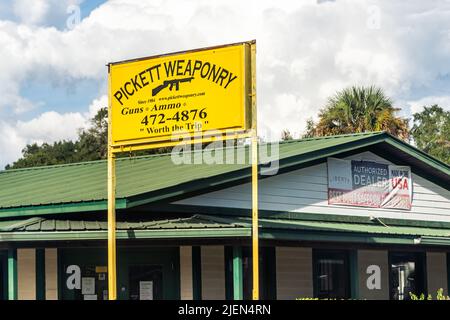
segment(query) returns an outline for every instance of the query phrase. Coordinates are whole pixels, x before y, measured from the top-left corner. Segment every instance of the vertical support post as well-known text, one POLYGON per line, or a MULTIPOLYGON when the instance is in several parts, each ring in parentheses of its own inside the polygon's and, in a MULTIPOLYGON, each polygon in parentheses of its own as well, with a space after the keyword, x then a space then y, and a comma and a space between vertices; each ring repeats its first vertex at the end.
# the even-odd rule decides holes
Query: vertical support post
POLYGON ((258 146, 256 100, 256 43, 251 43, 250 48, 250 53, 251 57, 250 61, 251 67, 251 93, 252 125, 252 143, 251 141, 252 149, 252 245, 253 287, 252 294, 253 300, 259 300, 259 242, 258 219, 258 146))
POLYGON ((447 276, 447 289, 450 295, 450 254, 448 253, 446 253, 446 260, 447 276))
POLYGON ((17 300, 18 296, 18 285, 17 264, 17 249, 15 248, 12 248, 8 249, 8 299, 11 300, 17 300))
POLYGON ((193 300, 202 300, 202 283, 201 256, 201 247, 199 246, 193 246, 192 249, 192 268, 193 276, 192 274, 193 286, 193 300))
POLYGON ((233 249, 233 299, 236 300, 242 300, 243 298, 243 278, 242 255, 242 248, 239 246, 234 246, 233 249))
POLYGON ((224 246, 224 262, 225 270, 224 268, 225 276, 225 300, 233 300, 234 298, 234 281, 233 260, 234 255, 233 252, 233 247, 231 246, 224 246))
POLYGON ((108 65, 108 76, 109 94, 108 123, 108 175, 108 250, 108 292, 109 300, 117 300, 116 267, 116 225, 115 202, 116 194, 115 196, 116 187, 115 164, 115 155, 113 152, 111 145, 112 141, 111 120, 111 82, 110 65, 108 65))
POLYGON ((358 265, 358 261, 357 250, 351 250, 349 255, 350 273, 350 280, 351 298, 354 299, 358 299, 359 297, 359 282, 358 265))
POLYGON ((2 300, 7 300, 8 298, 8 251, 6 250, 0 254, 1 271, 1 275, 0 275, 3 286, 1 294, 2 298, 2 300))
POLYGON ((253 290, 252 294, 253 300, 259 300, 259 241, 258 218, 258 154, 256 129, 252 136, 252 250, 253 282, 253 290))
POLYGON ((36 266, 35 270, 36 276, 36 300, 45 300, 46 298, 46 279, 45 274, 46 276, 45 261, 45 249, 43 248, 37 248, 35 252, 36 256, 36 266))

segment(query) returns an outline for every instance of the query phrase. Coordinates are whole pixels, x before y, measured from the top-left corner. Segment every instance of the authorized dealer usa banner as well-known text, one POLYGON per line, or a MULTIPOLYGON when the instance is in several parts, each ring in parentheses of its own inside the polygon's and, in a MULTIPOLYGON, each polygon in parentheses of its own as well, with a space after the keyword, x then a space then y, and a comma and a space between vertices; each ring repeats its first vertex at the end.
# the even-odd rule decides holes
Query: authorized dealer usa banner
POLYGON ((392 165, 370 161, 346 160, 332 158, 328 158, 328 204, 370 207, 377 208, 388 208, 410 210, 412 199, 412 184, 410 167, 392 165))

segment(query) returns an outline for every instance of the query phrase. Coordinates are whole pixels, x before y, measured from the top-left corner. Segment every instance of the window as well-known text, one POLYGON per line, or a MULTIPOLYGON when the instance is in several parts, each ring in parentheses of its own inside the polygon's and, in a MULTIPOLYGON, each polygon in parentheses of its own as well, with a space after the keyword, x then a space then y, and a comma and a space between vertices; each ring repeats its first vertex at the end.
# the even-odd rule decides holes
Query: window
POLYGON ((313 257, 314 296, 320 299, 345 299, 350 297, 350 290, 348 254, 346 251, 332 250, 314 250, 313 257))
POLYGON ((394 300, 410 300, 410 293, 417 295, 424 293, 426 296, 425 287, 425 271, 424 273, 425 262, 424 255, 420 253, 403 253, 395 252, 390 254, 390 298, 394 300))

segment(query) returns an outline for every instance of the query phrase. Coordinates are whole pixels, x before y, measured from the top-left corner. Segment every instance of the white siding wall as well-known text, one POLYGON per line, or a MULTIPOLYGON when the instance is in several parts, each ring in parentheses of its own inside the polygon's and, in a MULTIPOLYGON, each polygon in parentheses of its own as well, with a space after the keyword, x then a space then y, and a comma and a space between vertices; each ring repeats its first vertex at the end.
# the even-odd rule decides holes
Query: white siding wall
MULTIPOLYGON (((279 175, 261 180, 259 186, 259 210, 287 211, 296 212, 337 214, 361 216, 375 215, 379 217, 406 219, 450 221, 450 191, 443 188, 423 178, 413 174, 413 199, 411 211, 331 205, 328 205, 327 194, 327 164, 321 164, 279 175)), ((251 209, 251 184, 241 185, 209 193, 175 202, 175 204, 238 208, 251 209)), ((351 159, 375 161, 386 163, 390 162, 370 152, 366 152, 346 158, 351 159)))

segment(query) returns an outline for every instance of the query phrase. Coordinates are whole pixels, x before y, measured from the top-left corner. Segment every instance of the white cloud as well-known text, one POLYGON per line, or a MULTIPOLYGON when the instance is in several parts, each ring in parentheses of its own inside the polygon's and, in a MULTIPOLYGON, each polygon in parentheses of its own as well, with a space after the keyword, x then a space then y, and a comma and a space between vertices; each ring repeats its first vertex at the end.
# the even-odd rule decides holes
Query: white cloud
POLYGON ((100 108, 107 106, 107 95, 102 96, 93 100, 89 107, 87 112, 77 112, 59 113, 55 111, 44 112, 37 117, 28 121, 23 121, 19 120, 12 124, 4 121, 0 120, 0 144, 2 152, 0 152, 0 168, 3 168, 6 164, 11 163, 21 157, 21 151, 27 144, 36 143, 41 144, 45 142, 50 143, 62 140, 76 140, 80 129, 88 128, 91 124, 89 120, 97 113, 100 108))
POLYGON ((15 130, 14 126, 4 122, 0 122, 0 170, 2 170, 6 164, 16 160, 21 156, 21 150, 26 144, 26 140, 22 137, 19 136, 17 130, 15 130))
POLYGON ((85 1, 83 0, 16 0, 12 1, 9 1, 0 5, 1 11, 8 14, 4 15, 8 20, 15 21, 26 25, 47 26, 56 26, 60 27, 64 25, 64 22, 67 18, 67 13, 69 6, 74 5, 78 6, 85 1))
POLYGON ((88 108, 88 113, 84 114, 84 117, 88 119, 90 119, 94 117, 100 109, 108 106, 108 96, 106 95, 102 95, 102 96, 92 101, 88 108))
POLYGON ((13 11, 18 18, 24 23, 29 24, 36 24, 41 23, 44 19, 49 9, 49 2, 45 0, 16 0, 13 5, 13 11))
MULTIPOLYGON (((395 2, 387 0, 365 2, 354 0, 324 1, 280 1, 196 0, 189 1, 173 0, 140 1, 136 0, 110 0, 93 11, 72 30, 59 30, 45 24, 55 7, 36 6, 30 18, 20 14, 21 10, 17 9, 16 15, 23 16, 22 23, 0 21, 0 97, 0 112, 10 125, 15 124, 31 109, 39 107, 38 101, 30 101, 21 94, 21 88, 31 77, 71 84, 67 79, 93 79, 104 85, 98 96, 106 94, 106 62, 193 48, 253 39, 257 39, 258 115, 260 126, 272 129, 276 138, 285 127, 298 135, 303 131, 306 119, 315 116, 330 95, 348 85, 376 84, 383 87, 399 106, 414 110, 414 103, 427 96, 431 100, 443 96, 442 91, 450 85, 450 3, 444 0, 432 2, 419 1, 395 2)), ((72 111, 85 117, 88 107, 84 105, 81 110, 72 111)), ((54 130, 54 134, 71 135, 54 130)), ((73 2, 66 0, 62 6, 73 2)), ((65 11, 58 16, 64 18, 65 11)))
POLYGON ((86 123, 86 119, 79 113, 69 113, 61 114, 54 111, 46 112, 40 115, 36 118, 29 121, 18 121, 14 127, 18 131, 19 135, 25 138, 29 141, 40 143, 45 142, 53 142, 59 140, 74 140, 77 136, 77 129, 84 127, 86 123))
POLYGON ((289 129, 292 135, 296 137, 304 131, 307 120, 314 117, 316 112, 308 99, 296 96, 295 94, 283 93, 274 97, 274 103, 271 105, 262 105, 258 115, 259 119, 264 119, 264 121, 260 121, 259 135, 263 137, 266 140, 276 140, 280 139, 282 129, 285 128, 289 129), (286 124, 286 118, 291 122, 296 124, 295 126, 287 127, 286 124), (296 110, 296 112, 292 114, 292 110, 296 110))
POLYGON ((411 114, 417 113, 423 111, 423 107, 425 106, 429 107, 435 104, 437 104, 445 110, 450 111, 450 95, 446 96, 429 96, 413 101, 408 101, 407 104, 409 106, 411 114))

